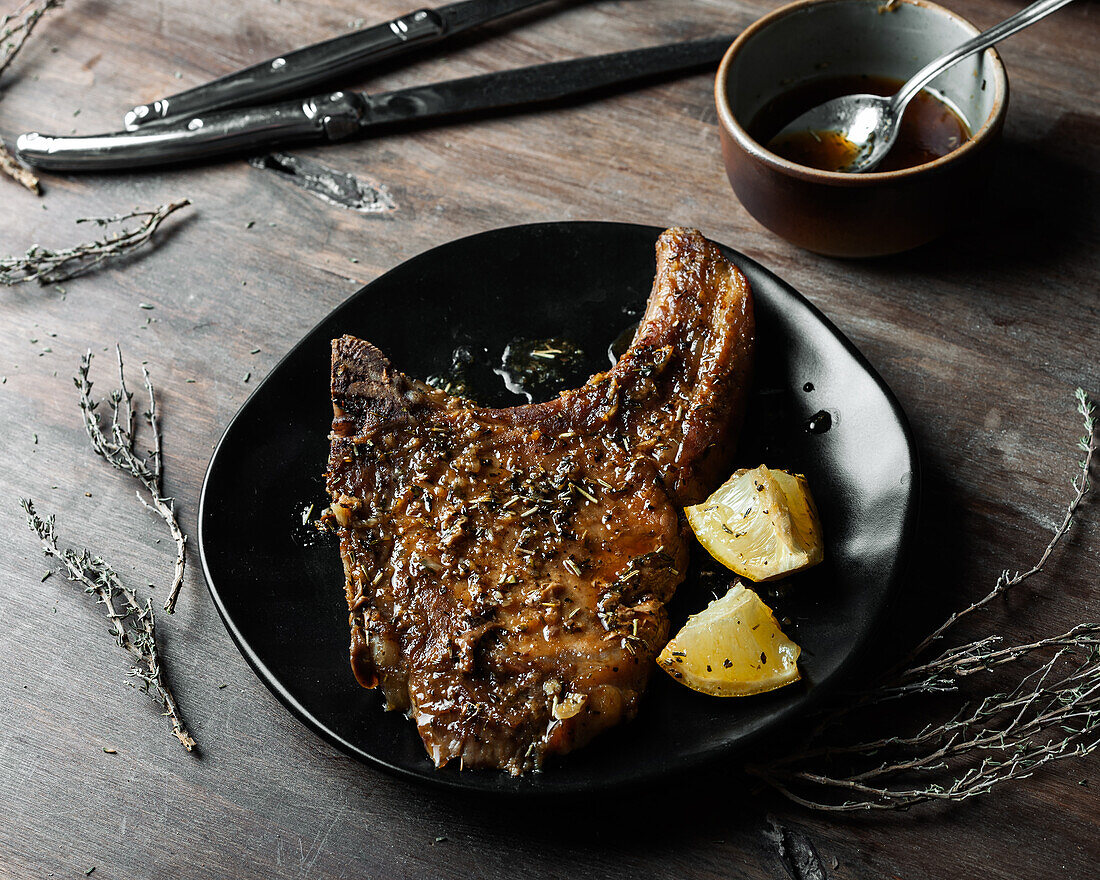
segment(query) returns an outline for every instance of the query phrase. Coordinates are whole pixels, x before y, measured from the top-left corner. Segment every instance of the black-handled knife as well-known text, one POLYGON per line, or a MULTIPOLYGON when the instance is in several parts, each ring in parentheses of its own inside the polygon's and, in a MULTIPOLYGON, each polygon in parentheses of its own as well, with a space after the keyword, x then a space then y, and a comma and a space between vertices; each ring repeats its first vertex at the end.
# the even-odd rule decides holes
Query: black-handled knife
POLYGON ((463 0, 434 9, 420 9, 392 20, 289 52, 188 90, 133 108, 125 114, 124 127, 130 131, 171 117, 190 116, 215 110, 264 104, 295 94, 300 95, 351 74, 370 63, 443 40, 477 26, 548 0, 463 0))
POLYGON ((114 170, 201 160, 233 153, 258 152, 277 144, 339 141, 381 125, 511 107, 525 107, 634 81, 715 66, 736 36, 725 36, 527 67, 372 95, 353 92, 338 92, 261 107, 219 111, 156 124, 136 131, 91 136, 51 137, 29 132, 17 138, 18 156, 34 167, 50 170, 79 171, 114 170))

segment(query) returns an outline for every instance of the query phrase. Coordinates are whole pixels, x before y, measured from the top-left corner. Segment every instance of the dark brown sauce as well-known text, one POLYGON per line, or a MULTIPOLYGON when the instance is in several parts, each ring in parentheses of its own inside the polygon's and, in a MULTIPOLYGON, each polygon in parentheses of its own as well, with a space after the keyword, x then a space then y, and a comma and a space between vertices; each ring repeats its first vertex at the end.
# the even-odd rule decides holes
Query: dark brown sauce
POLYGON ((559 392, 582 385, 588 377, 583 350, 573 342, 563 338, 531 339, 521 337, 512 339, 505 348, 501 361, 501 366, 493 370, 503 378, 507 388, 514 393, 526 396, 529 402, 550 400, 559 392))
MULTIPOLYGON (((812 80, 778 96, 763 107, 748 128, 750 135, 777 155, 804 166, 831 171, 838 170, 854 157, 855 147, 838 132, 802 132, 775 138, 780 130, 803 113, 825 102, 842 96, 861 93, 888 96, 895 94, 903 84, 903 80, 874 76, 846 76, 812 80)), ((876 171, 895 171, 927 163, 946 155, 964 143, 971 136, 966 123, 945 103, 923 89, 909 104, 902 118, 897 141, 876 171)))

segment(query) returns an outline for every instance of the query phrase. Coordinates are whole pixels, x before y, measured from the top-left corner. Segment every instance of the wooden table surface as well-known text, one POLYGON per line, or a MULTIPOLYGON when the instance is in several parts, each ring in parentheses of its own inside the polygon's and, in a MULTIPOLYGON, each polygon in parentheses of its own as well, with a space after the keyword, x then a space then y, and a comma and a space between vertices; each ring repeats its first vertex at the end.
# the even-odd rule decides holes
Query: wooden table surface
MULTIPOLYGON (((347 211, 245 161, 115 176, 45 176, 42 198, 0 179, 0 254, 17 254, 33 243, 61 247, 87 238, 72 220, 189 197, 195 205, 168 222, 153 248, 58 289, 28 284, 0 290, 0 535, 0 876, 125 878, 430 877, 1073 878, 1095 877, 1100 856, 1100 786, 1096 759, 1067 761, 966 804, 925 807, 903 814, 837 818, 806 812, 746 785, 733 765, 628 798, 516 805, 434 791, 355 763, 304 728, 261 684, 231 642, 202 581, 194 546, 198 495, 210 451, 242 401, 303 332, 365 282, 432 246, 479 231, 538 220, 595 219, 697 227, 775 270, 823 310, 856 343, 896 392, 914 427, 923 460, 923 513, 901 612, 885 629, 889 641, 903 643, 991 585, 1002 568, 1026 568, 1043 548, 1068 496, 1080 428, 1072 396, 1076 385, 1100 393, 1097 196, 1100 108, 1097 6, 1085 0, 1002 46, 1013 93, 994 187, 982 204, 943 206, 962 217, 958 233, 908 255, 868 262, 831 260, 800 251, 758 226, 732 197, 721 168, 710 77, 699 75, 586 104, 395 134, 364 142, 296 151, 386 190, 396 207, 376 215, 347 211), (109 348, 118 342, 134 366, 145 360, 161 394, 168 494, 175 497, 193 552, 177 614, 159 617, 173 684, 203 755, 186 754, 148 698, 132 690, 99 608, 66 580, 51 576, 17 502, 26 495, 57 516, 62 541, 102 552, 129 581, 162 597, 172 571, 164 530, 134 499, 132 483, 91 454, 70 380, 85 349, 99 353, 93 373, 101 390, 112 386, 109 348), (800 866, 781 852, 781 840, 812 842, 819 860, 800 866)), ((110 130, 127 107, 348 29, 357 18, 380 19, 409 11, 406 0, 214 0, 135 3, 72 0, 48 17, 0 85, 0 134, 110 130)), ((351 86, 384 88, 736 30, 780 4, 772 0, 606 0, 552 4, 351 86)), ((1100 509, 1089 501, 1067 545, 1040 578, 988 612, 983 627, 1017 637, 1053 634, 1095 617, 1100 588, 1100 509)), ((952 8, 985 27, 1015 11, 1021 2, 956 0, 952 8)))

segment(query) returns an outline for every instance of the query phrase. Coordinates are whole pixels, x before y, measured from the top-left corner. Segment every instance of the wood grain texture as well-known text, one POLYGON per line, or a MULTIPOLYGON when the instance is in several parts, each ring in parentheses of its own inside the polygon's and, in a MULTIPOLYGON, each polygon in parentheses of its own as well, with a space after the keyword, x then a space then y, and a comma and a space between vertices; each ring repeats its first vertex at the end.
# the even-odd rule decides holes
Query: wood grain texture
MULTIPOLYGON (((132 365, 145 361, 161 393, 168 494, 177 498, 184 530, 195 536, 198 494, 210 450, 252 388, 307 329, 364 282, 423 250, 461 236, 510 224, 574 218, 691 225, 763 262, 810 298, 853 340, 897 392, 922 446, 924 504, 916 555, 888 640, 909 639, 991 585, 1000 569, 1027 567, 1062 514, 1079 430, 1071 396, 1075 385, 1100 394, 1097 203, 1100 126, 1097 6, 1080 2, 1002 46, 1013 93, 994 186, 982 204, 944 206, 961 216, 958 233, 908 255, 866 262, 829 260, 796 250, 755 224, 731 195, 721 167, 709 76, 696 76, 587 104, 387 135, 373 140, 296 152, 387 187, 398 209, 376 217, 342 210, 244 161, 142 174, 44 177, 42 199, 0 179, 0 254, 75 243, 87 233, 71 221, 189 196, 194 203, 145 253, 62 287, 25 285, 0 291, 0 535, 0 876, 126 878, 552 877, 777 878, 790 873, 776 835, 809 840, 830 878, 1042 878, 1094 876, 1100 852, 1097 761, 1067 762, 963 806, 927 808, 896 816, 828 819, 795 810, 746 786, 733 765, 631 798, 516 806, 443 793, 402 782, 343 757, 296 722, 257 680, 229 640, 193 560, 175 617, 160 615, 172 682, 203 757, 185 754, 151 701, 126 686, 126 661, 89 598, 47 570, 17 503, 21 495, 58 514, 62 540, 101 552, 140 589, 152 581, 160 601, 171 578, 171 550, 159 521, 139 505, 126 478, 93 456, 81 426, 71 377, 85 348, 99 353, 92 374, 104 391, 114 382, 109 348, 118 340, 132 365)), ((125 3, 73 0, 48 18, 0 85, 0 134, 111 130, 131 104, 187 87, 297 45, 343 32, 354 18, 380 19, 409 11, 405 0, 282 0, 125 3)), ((439 56, 393 65, 351 86, 379 89, 736 30, 780 4, 771 0, 606 0, 560 3, 460 39, 439 56)), ((986 614, 988 625, 1010 636, 1053 634, 1096 614, 1100 583, 1100 509, 1093 499, 1047 574, 986 614)), ((1021 6, 1004 0, 959 0, 952 8, 987 27, 1021 6)))

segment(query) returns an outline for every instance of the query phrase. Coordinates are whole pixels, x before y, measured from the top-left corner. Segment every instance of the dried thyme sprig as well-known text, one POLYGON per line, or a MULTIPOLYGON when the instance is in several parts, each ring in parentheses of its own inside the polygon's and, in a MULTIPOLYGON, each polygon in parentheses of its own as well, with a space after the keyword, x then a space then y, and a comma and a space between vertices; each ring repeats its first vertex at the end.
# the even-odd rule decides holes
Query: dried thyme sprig
POLYGON ((959 677, 1013 663, 1046 650, 1052 655, 1033 670, 1022 675, 1011 688, 965 703, 948 721, 927 725, 913 736, 895 736, 810 749, 749 770, 801 805, 820 810, 845 812, 878 809, 902 809, 931 800, 963 800, 988 791, 997 784, 1031 775, 1041 766, 1059 759, 1088 755, 1100 747, 1100 624, 1083 624, 1060 636, 998 650, 988 649, 996 640, 986 639, 982 648, 968 646, 963 668, 940 668, 925 684, 904 695, 957 690, 959 677), (829 790, 856 796, 839 802, 826 797, 829 790), (825 770, 814 769, 824 760, 825 770), (832 770, 843 760, 842 770, 832 770))
MULTIPOLYGON (((63 5, 63 0, 26 0, 16 10, 0 19, 0 76, 4 73, 23 47, 40 19, 49 10, 63 5)), ((9 176, 34 193, 40 194, 39 179, 28 169, 20 164, 0 140, 0 171, 9 176)))
POLYGON ((0 18, 0 75, 2 75, 21 50, 40 19, 48 10, 62 6, 64 0, 25 0, 15 11, 0 18))
POLYGON ((93 223, 105 229, 101 238, 58 251, 48 250, 35 244, 22 256, 0 257, 0 283, 8 286, 33 281, 43 284, 62 282, 90 272, 106 260, 118 258, 135 251, 151 239, 163 221, 174 212, 190 204, 189 199, 181 199, 150 210, 136 210, 131 213, 99 218, 80 218, 76 223, 93 223), (135 219, 141 222, 130 228, 121 225, 135 219), (109 227, 122 227, 108 233, 109 227))
POLYGON ((810 809, 838 812, 906 809, 917 804, 939 800, 960 801, 981 794, 1006 781, 1026 777, 1052 761, 1087 755, 1100 748, 1100 623, 1082 623, 1061 635, 1003 648, 1001 636, 990 636, 948 649, 920 664, 917 659, 962 619, 1039 572, 1062 540, 1090 487, 1090 474, 1096 447, 1096 407, 1081 388, 1074 395, 1087 433, 1079 442, 1081 474, 1073 479, 1074 494, 1062 521, 1036 564, 1023 573, 1002 572, 993 589, 978 601, 951 616, 912 651, 904 661, 862 697, 826 713, 810 734, 808 746, 765 764, 745 768, 791 800, 810 809), (929 724, 912 736, 891 736, 856 742, 819 742, 840 731, 858 729, 850 722, 839 726, 839 719, 885 702, 914 696, 959 692, 969 675, 1013 669, 1043 655, 1048 658, 1018 675, 1006 689, 965 701, 947 721, 929 724))
POLYGON ((47 555, 57 560, 61 565, 59 572, 70 580, 82 583, 86 593, 95 595, 99 603, 104 605, 117 644, 128 652, 136 661, 128 673, 142 682, 142 688, 153 695, 164 708, 164 715, 170 719, 174 735, 189 752, 196 748, 196 743, 184 726, 178 703, 166 679, 156 632, 154 616, 150 600, 142 605, 133 591, 125 586, 111 566, 100 557, 83 550, 78 554, 73 550, 60 548, 57 541, 54 516, 43 519, 38 515, 30 498, 20 501, 26 514, 28 524, 37 534, 47 555))
POLYGON ((119 381, 119 388, 111 392, 107 399, 111 414, 110 422, 105 431, 97 411, 99 404, 91 395, 93 384, 89 378, 92 355, 90 351, 82 357, 78 374, 74 380, 79 392, 79 404, 86 429, 94 450, 115 468, 131 475, 142 485, 149 497, 148 502, 138 490, 137 496, 143 505, 156 511, 165 522, 176 545, 176 553, 174 577, 164 608, 169 613, 173 613, 184 576, 187 538, 182 532, 176 519, 173 499, 162 495, 162 479, 163 467, 161 441, 155 393, 147 370, 143 366, 143 376, 150 406, 144 416, 151 429, 154 447, 144 458, 135 453, 134 411, 132 405, 133 394, 126 386, 121 349, 116 345, 119 381))

